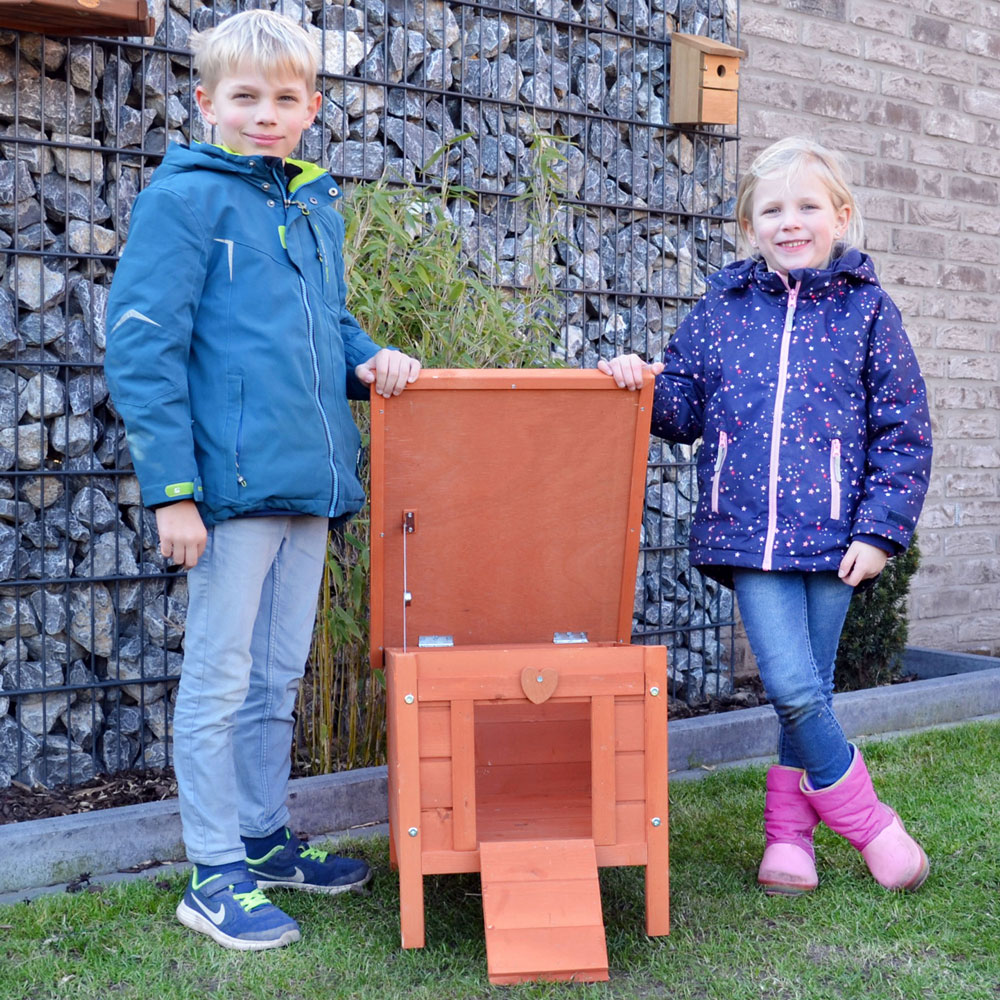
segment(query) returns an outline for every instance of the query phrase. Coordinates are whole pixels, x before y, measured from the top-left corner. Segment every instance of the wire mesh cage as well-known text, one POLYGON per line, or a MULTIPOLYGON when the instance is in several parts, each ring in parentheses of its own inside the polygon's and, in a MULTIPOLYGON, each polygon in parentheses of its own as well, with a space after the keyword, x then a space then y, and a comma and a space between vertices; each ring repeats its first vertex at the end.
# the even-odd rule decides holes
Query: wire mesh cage
MULTIPOLYGON (((0 785, 79 783, 97 773, 169 765, 173 700, 182 660, 187 580, 158 553, 154 517, 143 506, 123 430, 102 374, 108 288, 136 198, 170 142, 214 139, 196 110, 189 49, 190 34, 247 5, 233 0, 163 0, 151 7, 157 28, 153 39, 58 38, 0 30, 0 532, 0 785)), ((705 276, 734 257, 735 128, 672 126, 667 122, 671 30, 734 41, 738 22, 737 0, 349 0, 279 0, 275 7, 307 26, 321 44, 321 113, 303 138, 299 156, 322 163, 349 185, 378 180, 451 190, 448 215, 461 234, 466 265, 517 302, 543 278, 551 292, 544 305, 559 332, 551 360, 584 367, 627 350, 655 359, 705 286, 705 276), (540 139, 554 156, 555 187, 542 214, 527 207, 540 139)), ((634 609, 634 641, 669 645, 673 694, 692 703, 726 693, 732 685, 733 597, 687 564, 687 535, 698 493, 690 448, 655 441, 651 447, 642 546, 634 609)), ((160 276, 171 281, 170 260, 164 259, 160 276)))

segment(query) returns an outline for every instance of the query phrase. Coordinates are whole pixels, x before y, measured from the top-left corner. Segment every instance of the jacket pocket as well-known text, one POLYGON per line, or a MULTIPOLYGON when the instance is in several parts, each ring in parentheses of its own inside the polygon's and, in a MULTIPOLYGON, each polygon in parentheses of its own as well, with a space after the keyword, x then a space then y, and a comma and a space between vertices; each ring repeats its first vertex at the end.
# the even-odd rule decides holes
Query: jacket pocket
POLYGON ((830 516, 832 520, 839 520, 841 516, 841 482, 842 478, 841 455, 841 441, 838 437, 831 441, 830 452, 830 516))
POLYGON ((241 498, 243 489, 248 485, 242 473, 240 465, 244 434, 245 412, 245 389, 243 377, 230 376, 228 388, 229 426, 228 446, 232 449, 227 459, 228 467, 225 472, 226 494, 235 500, 241 498))
POLYGON ((724 431, 720 431, 719 436, 712 483, 711 502, 711 513, 718 513, 719 505, 719 495, 721 475, 726 460, 728 448, 728 434, 724 431))

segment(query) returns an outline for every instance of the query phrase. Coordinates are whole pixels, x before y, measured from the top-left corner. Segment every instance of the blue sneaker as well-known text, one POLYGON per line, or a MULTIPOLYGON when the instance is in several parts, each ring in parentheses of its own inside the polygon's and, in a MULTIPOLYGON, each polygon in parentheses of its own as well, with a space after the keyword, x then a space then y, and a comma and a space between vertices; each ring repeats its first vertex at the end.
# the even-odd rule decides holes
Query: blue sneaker
POLYGON ((209 876, 199 883, 196 865, 185 893, 176 910, 177 917, 183 925, 207 935, 224 947, 237 950, 254 951, 285 946, 300 939, 300 931, 297 922, 271 903, 244 870, 209 876))
POLYGON ((371 878, 372 872, 365 861, 341 857, 313 847, 301 840, 286 828, 284 843, 274 847, 260 858, 247 857, 247 863, 251 878, 256 878, 258 888, 284 887, 329 894, 335 894, 350 890, 360 890, 371 878))

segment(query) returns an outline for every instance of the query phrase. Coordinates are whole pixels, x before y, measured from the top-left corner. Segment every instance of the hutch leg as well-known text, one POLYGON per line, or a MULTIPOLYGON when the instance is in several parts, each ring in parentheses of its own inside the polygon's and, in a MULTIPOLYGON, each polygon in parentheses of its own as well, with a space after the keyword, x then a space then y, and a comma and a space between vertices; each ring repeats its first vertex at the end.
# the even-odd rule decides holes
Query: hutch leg
POLYGON ((651 936, 669 934, 668 767, 667 724, 666 650, 661 647, 648 647, 644 657, 645 680, 644 719, 647 854, 645 886, 646 904, 646 933, 651 936))
POLYGON ((390 811, 394 836, 394 844, 399 871, 401 943, 404 948, 424 947, 425 935, 422 866, 422 849, 419 756, 419 738, 416 660, 413 654, 390 654, 387 665, 387 698, 389 714, 389 735, 390 811))

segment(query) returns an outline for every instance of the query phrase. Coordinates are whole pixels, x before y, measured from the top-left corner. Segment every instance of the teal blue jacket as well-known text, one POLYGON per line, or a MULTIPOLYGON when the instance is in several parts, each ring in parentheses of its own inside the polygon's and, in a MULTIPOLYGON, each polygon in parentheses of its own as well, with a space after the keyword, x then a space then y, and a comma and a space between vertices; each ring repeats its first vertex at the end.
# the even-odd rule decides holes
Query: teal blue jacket
POLYGON ((212 145, 196 143, 190 148, 174 144, 133 207, 128 240, 114 276, 108 305, 106 371, 114 405, 124 421, 131 455, 147 506, 192 497, 207 524, 258 511, 278 510, 336 517, 357 512, 365 498, 356 470, 360 441, 347 398, 368 398, 353 369, 379 350, 347 309, 343 259, 344 223, 334 204, 341 191, 327 172, 312 164, 289 160, 301 172, 289 182, 279 158, 237 155, 212 145))

